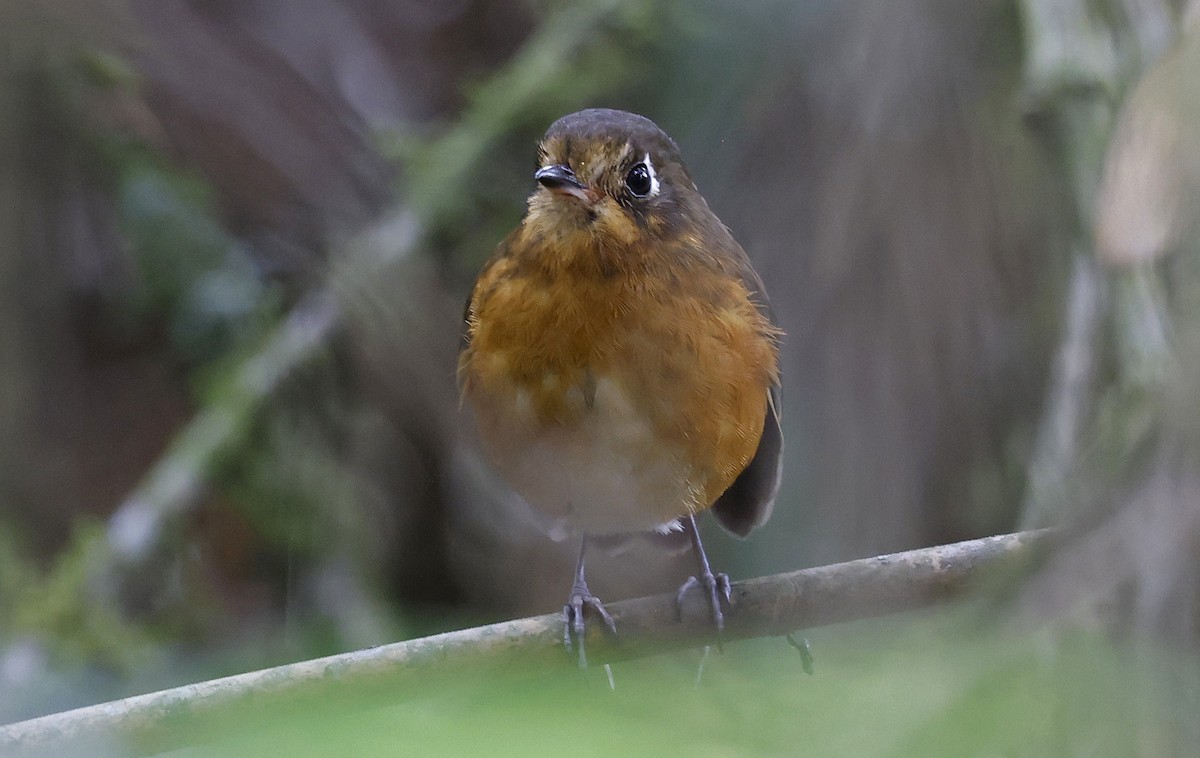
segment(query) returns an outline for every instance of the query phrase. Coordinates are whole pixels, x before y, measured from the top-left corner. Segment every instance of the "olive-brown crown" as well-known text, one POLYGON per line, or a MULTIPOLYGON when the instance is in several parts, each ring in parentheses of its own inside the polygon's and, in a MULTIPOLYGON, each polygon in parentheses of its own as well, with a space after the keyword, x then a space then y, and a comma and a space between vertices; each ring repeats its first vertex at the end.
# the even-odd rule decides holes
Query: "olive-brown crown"
POLYGON ((537 178, 542 185, 530 198, 528 223, 552 225, 567 223, 589 228, 590 232, 622 237, 624 232, 649 232, 653 237, 666 238, 684 227, 707 226, 717 222, 698 193, 675 142, 649 118, 620 110, 593 108, 568 115, 551 124, 539 146, 537 178), (623 230, 625 218, 637 226, 636 230, 623 230))

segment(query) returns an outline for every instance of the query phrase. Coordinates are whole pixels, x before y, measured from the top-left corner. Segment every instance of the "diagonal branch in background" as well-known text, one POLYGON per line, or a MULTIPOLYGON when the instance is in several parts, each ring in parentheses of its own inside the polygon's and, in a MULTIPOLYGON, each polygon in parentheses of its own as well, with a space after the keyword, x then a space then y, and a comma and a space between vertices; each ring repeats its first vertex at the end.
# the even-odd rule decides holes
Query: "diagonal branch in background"
MULTIPOLYGON (((31 751, 58 752, 72 745, 112 744, 126 740, 153 742, 156 750, 169 750, 183 727, 195 736, 206 732, 190 727, 231 714, 235 708, 252 703, 257 707, 311 701, 337 690, 342 696, 370 692, 393 698, 418 697, 421 682, 463 671, 511 673, 570 669, 575 661, 562 653, 562 616, 551 614, 469 629, 208 681, 61 713, 0 727, 0 754, 31 751)), ((800 629, 917 609, 964 595, 985 577, 1016 574, 1034 558, 1035 549, 1046 544, 1051 533, 1045 530, 999 536, 865 559, 743 581, 733 584, 733 611, 727 619, 727 640, 780 635, 800 629)), ((663 595, 609 604, 622 636, 615 642, 599 633, 588 638, 589 654, 597 662, 619 660, 710 643, 712 631, 708 615, 698 602, 686 605, 681 620, 677 619, 674 595, 663 595)))
MULTIPOLYGON (((230 373, 226 392, 212 393, 217 399, 200 410, 110 518, 106 538, 87 545, 93 593, 110 602, 129 595, 155 595, 155 588, 129 585, 160 582, 168 572, 162 570, 163 558, 172 552, 190 514, 198 507, 215 470, 244 446, 248 433, 284 380, 320 355, 360 298, 371 295, 351 288, 373 280, 384 267, 413 262, 430 229, 462 200, 462 192, 497 143, 542 103, 560 82, 578 75, 580 53, 617 38, 636 20, 638 3, 630 0, 566 3, 527 40, 518 53, 472 96, 472 102, 453 127, 426 148, 424 159, 409 169, 423 180, 406 200, 412 208, 394 213, 339 250, 326 287, 309 294, 248 359, 230 373)), ((577 84, 571 94, 584 102, 603 83, 593 78, 577 84)), ((414 276, 410 284, 415 293, 428 290, 430 281, 414 276)), ((420 301, 403 293, 388 293, 392 302, 420 301)))
POLYGON ((109 520, 108 541, 115 558, 121 561, 140 562, 163 542, 172 525, 198 501, 213 470, 242 443, 264 399, 274 394, 281 382, 327 340, 338 323, 338 310, 330 298, 319 293, 298 304, 263 347, 238 367, 216 394, 221 400, 204 408, 172 442, 165 454, 147 474, 140 485, 122 504, 109 520))

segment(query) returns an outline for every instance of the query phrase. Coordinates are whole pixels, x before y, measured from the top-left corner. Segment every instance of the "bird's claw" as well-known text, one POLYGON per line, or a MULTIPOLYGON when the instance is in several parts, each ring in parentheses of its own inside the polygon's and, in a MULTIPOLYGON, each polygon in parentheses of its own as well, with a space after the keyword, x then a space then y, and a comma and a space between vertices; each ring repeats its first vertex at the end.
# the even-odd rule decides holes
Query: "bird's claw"
POLYGON ((714 574, 707 572, 697 576, 692 576, 687 579, 680 588, 676 597, 676 610, 678 620, 682 621, 683 606, 686 596, 693 588, 703 587, 708 600, 713 620, 717 630, 718 640, 718 648, 720 648, 720 636, 724 630, 724 610, 732 607, 732 592, 730 580, 727 574, 723 573, 714 574))
POLYGON ((589 608, 599 617, 610 634, 616 636, 616 626, 614 620, 598 597, 592 595, 585 584, 577 584, 573 587, 567 603, 563 609, 564 620, 563 639, 564 646, 568 652, 577 649, 580 668, 588 668, 585 648, 585 610, 589 608))

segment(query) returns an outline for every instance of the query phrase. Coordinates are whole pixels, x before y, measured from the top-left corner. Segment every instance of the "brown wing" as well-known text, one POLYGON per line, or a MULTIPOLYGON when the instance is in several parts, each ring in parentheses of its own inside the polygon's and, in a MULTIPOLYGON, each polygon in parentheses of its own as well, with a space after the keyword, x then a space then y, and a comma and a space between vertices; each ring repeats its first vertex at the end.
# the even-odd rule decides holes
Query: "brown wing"
MULTIPOLYGON (((769 518, 781 480, 783 440, 780 424, 781 404, 781 386, 777 383, 769 387, 767 408, 762 435, 756 452, 749 464, 713 505, 712 510, 718 522, 727 530, 737 536, 744 537, 769 518)), ((759 309, 773 326, 775 321, 768 304, 761 280, 752 268, 746 255, 739 248, 741 275, 746 286, 759 309)))

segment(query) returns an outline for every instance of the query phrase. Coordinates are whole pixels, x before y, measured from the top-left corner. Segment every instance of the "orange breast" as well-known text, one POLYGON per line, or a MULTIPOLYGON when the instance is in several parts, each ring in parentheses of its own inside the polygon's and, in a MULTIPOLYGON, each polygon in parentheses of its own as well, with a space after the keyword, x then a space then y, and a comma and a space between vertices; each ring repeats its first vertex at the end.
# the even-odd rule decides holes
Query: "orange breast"
POLYGON ((459 361, 464 395, 473 408, 484 444, 498 469, 526 499, 570 528, 603 533, 647 529, 712 505, 749 462, 761 436, 769 385, 776 378, 777 358, 772 328, 753 304, 742 280, 694 260, 686 268, 670 255, 643 261, 634 271, 596 272, 523 266, 516 258, 499 258, 480 276, 469 315, 469 345, 459 361))

